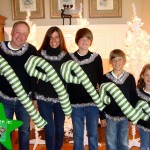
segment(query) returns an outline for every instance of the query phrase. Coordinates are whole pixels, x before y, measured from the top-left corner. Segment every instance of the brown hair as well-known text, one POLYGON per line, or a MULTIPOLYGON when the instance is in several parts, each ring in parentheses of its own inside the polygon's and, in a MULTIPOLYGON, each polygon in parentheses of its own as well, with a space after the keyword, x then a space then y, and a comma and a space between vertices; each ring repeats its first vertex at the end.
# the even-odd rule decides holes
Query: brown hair
POLYGON ((15 29, 17 25, 23 24, 27 26, 27 27, 30 34, 30 27, 27 22, 23 21, 18 21, 14 23, 12 29, 13 31, 15 29))
POLYGON ((145 83, 143 77, 142 79, 142 75, 147 71, 145 70, 150 70, 150 64, 146 64, 142 69, 141 74, 140 72, 140 76, 138 80, 137 85, 138 88, 142 88, 145 87, 145 83))
POLYGON ((93 35, 91 31, 87 28, 82 28, 78 30, 75 37, 75 43, 78 44, 79 40, 84 37, 89 38, 87 39, 91 40, 91 45, 93 40, 93 35))
POLYGON ((126 60, 126 56, 124 52, 122 50, 118 49, 115 49, 111 51, 109 57, 109 62, 111 63, 112 60, 117 57, 121 57, 125 60, 126 60))
POLYGON ((45 49, 47 46, 48 44, 49 46, 49 41, 51 36, 54 32, 58 32, 60 40, 60 50, 63 51, 68 52, 65 41, 62 31, 57 27, 55 26, 51 27, 47 30, 47 31, 45 35, 44 39, 41 46, 39 50, 45 49))

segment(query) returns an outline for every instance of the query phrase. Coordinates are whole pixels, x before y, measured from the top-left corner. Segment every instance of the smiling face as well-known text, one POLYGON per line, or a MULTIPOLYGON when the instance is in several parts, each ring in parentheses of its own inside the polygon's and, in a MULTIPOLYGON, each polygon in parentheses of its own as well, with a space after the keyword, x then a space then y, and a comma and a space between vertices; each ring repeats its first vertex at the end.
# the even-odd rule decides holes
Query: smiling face
POLYGON ((147 69, 141 77, 143 78, 145 85, 145 87, 150 87, 150 69, 147 69))
POLYGON ((109 62, 112 66, 113 68, 113 72, 119 77, 123 72, 123 68, 126 62, 126 58, 125 54, 122 50, 118 49, 115 49, 111 51, 109 57, 109 62))
POLYGON ((91 40, 86 37, 82 37, 84 38, 80 38, 78 42, 79 50, 81 50, 88 51, 88 47, 89 48, 91 44, 91 40))
POLYGON ((93 39, 93 35, 91 31, 92 30, 90 30, 87 28, 82 28, 78 30, 75 37, 75 42, 78 46, 79 48, 78 52, 82 55, 84 55, 88 52, 88 48, 91 46, 93 39))
POLYGON ((112 66, 114 71, 123 71, 123 68, 126 62, 126 60, 121 57, 117 57, 113 59, 112 58, 111 62, 110 62, 112 66))
POLYGON ((54 33, 50 36, 50 40, 49 43, 52 48, 57 48, 60 44, 60 40, 59 33, 55 31, 56 32, 52 32, 54 33))
POLYGON ((19 24, 15 26, 12 30, 11 34, 12 38, 11 42, 10 42, 12 47, 16 49, 18 49, 22 47, 26 41, 28 37, 29 33, 29 28, 24 24, 19 24))

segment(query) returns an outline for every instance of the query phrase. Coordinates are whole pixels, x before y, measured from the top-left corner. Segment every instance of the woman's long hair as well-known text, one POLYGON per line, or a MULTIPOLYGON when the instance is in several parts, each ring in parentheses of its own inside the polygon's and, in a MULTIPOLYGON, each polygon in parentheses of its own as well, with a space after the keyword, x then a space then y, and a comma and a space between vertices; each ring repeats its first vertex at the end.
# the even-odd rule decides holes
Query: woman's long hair
POLYGON ((51 35, 55 32, 58 32, 60 40, 60 50, 63 51, 68 52, 65 41, 62 31, 57 27, 55 26, 51 27, 47 30, 47 31, 45 35, 44 39, 41 46, 39 50, 43 50, 47 48, 46 47, 50 44, 49 43, 51 35))

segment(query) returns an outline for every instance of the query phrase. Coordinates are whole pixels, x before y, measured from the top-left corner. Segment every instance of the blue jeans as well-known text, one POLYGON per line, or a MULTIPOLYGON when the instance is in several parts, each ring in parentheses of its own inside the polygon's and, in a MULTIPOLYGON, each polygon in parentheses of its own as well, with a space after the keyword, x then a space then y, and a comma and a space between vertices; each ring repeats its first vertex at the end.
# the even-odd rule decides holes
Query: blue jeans
POLYGON ((127 118, 126 120, 119 121, 115 121, 111 119, 107 118, 106 120, 107 124, 106 129, 106 150, 127 150, 129 149, 128 144, 128 122, 127 118))
POLYGON ((141 143, 140 150, 150 150, 150 132, 143 130, 145 129, 139 128, 140 134, 140 139, 141 143))
POLYGON ((44 127, 45 131, 45 136, 46 146, 47 150, 61 150, 63 144, 64 132, 64 124, 65 116, 60 104, 60 103, 47 102, 40 100, 37 101, 38 107, 39 112, 43 118, 47 121, 47 125, 44 127))
POLYGON ((97 126, 98 122, 99 112, 98 108, 95 106, 88 106, 84 107, 80 107, 76 108, 74 107, 72 112, 72 116, 73 132, 74 143, 73 148, 75 150, 84 150, 84 119, 86 119, 86 126, 87 130, 88 142, 89 150, 98 150, 98 135, 97 126))
MULTIPOLYGON (((9 119, 13 119, 13 116, 15 112, 16 118, 17 120, 21 120, 23 123, 24 124, 20 127, 18 129, 19 146, 19 150, 29 150, 29 146, 30 132, 30 117, 28 113, 27 112, 24 107, 19 100, 15 101, 13 101, 1 99, 2 104, 3 104, 6 116, 9 119)), ((6 149, 4 148, 3 148, 1 149, 6 149)))

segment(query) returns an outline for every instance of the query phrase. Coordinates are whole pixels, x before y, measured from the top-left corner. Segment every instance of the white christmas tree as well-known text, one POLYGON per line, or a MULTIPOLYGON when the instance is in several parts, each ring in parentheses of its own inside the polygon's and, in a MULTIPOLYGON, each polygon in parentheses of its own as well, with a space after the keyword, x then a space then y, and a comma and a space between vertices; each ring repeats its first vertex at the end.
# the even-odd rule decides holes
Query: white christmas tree
POLYGON ((127 36, 125 42, 125 51, 127 55, 127 62, 125 68, 128 71, 134 75, 136 80, 139 78, 139 74, 142 68, 145 64, 150 63, 150 35, 145 31, 141 28, 144 24, 140 18, 139 19, 136 13, 136 9, 134 3, 132 5, 133 16, 133 20, 130 22, 129 20, 127 23, 128 27, 127 36))
POLYGON ((30 27, 30 33, 28 37, 27 42, 28 42, 35 46, 35 47, 39 46, 37 45, 36 36, 36 30, 37 32, 36 28, 36 24, 34 23, 30 20, 31 14, 31 10, 30 9, 33 3, 33 1, 31 0, 24 0, 23 4, 26 9, 27 15, 25 20, 28 24, 30 27))
MULTIPOLYGON (((141 19, 137 16, 136 11, 136 9, 134 3, 132 5, 133 16, 133 20, 131 22, 129 21, 127 22, 128 28, 127 34, 125 42, 125 50, 127 57, 127 62, 125 67, 125 71, 126 70, 133 74, 136 80, 138 80, 139 76, 140 73, 142 68, 145 64, 150 63, 150 36, 146 31, 142 30, 142 27, 144 24, 141 19)), ((136 126, 134 125, 131 126, 132 130, 132 135, 133 139, 131 140, 129 140, 129 148, 133 147, 134 146, 140 147, 140 145, 139 138, 136 139, 135 137, 136 133, 136 126)))
POLYGON ((35 46, 36 47, 37 47, 36 34, 36 24, 34 23, 30 20, 31 12, 28 7, 27 10, 27 15, 25 21, 27 22, 30 27, 30 33, 28 37, 27 42, 28 42, 35 46))

